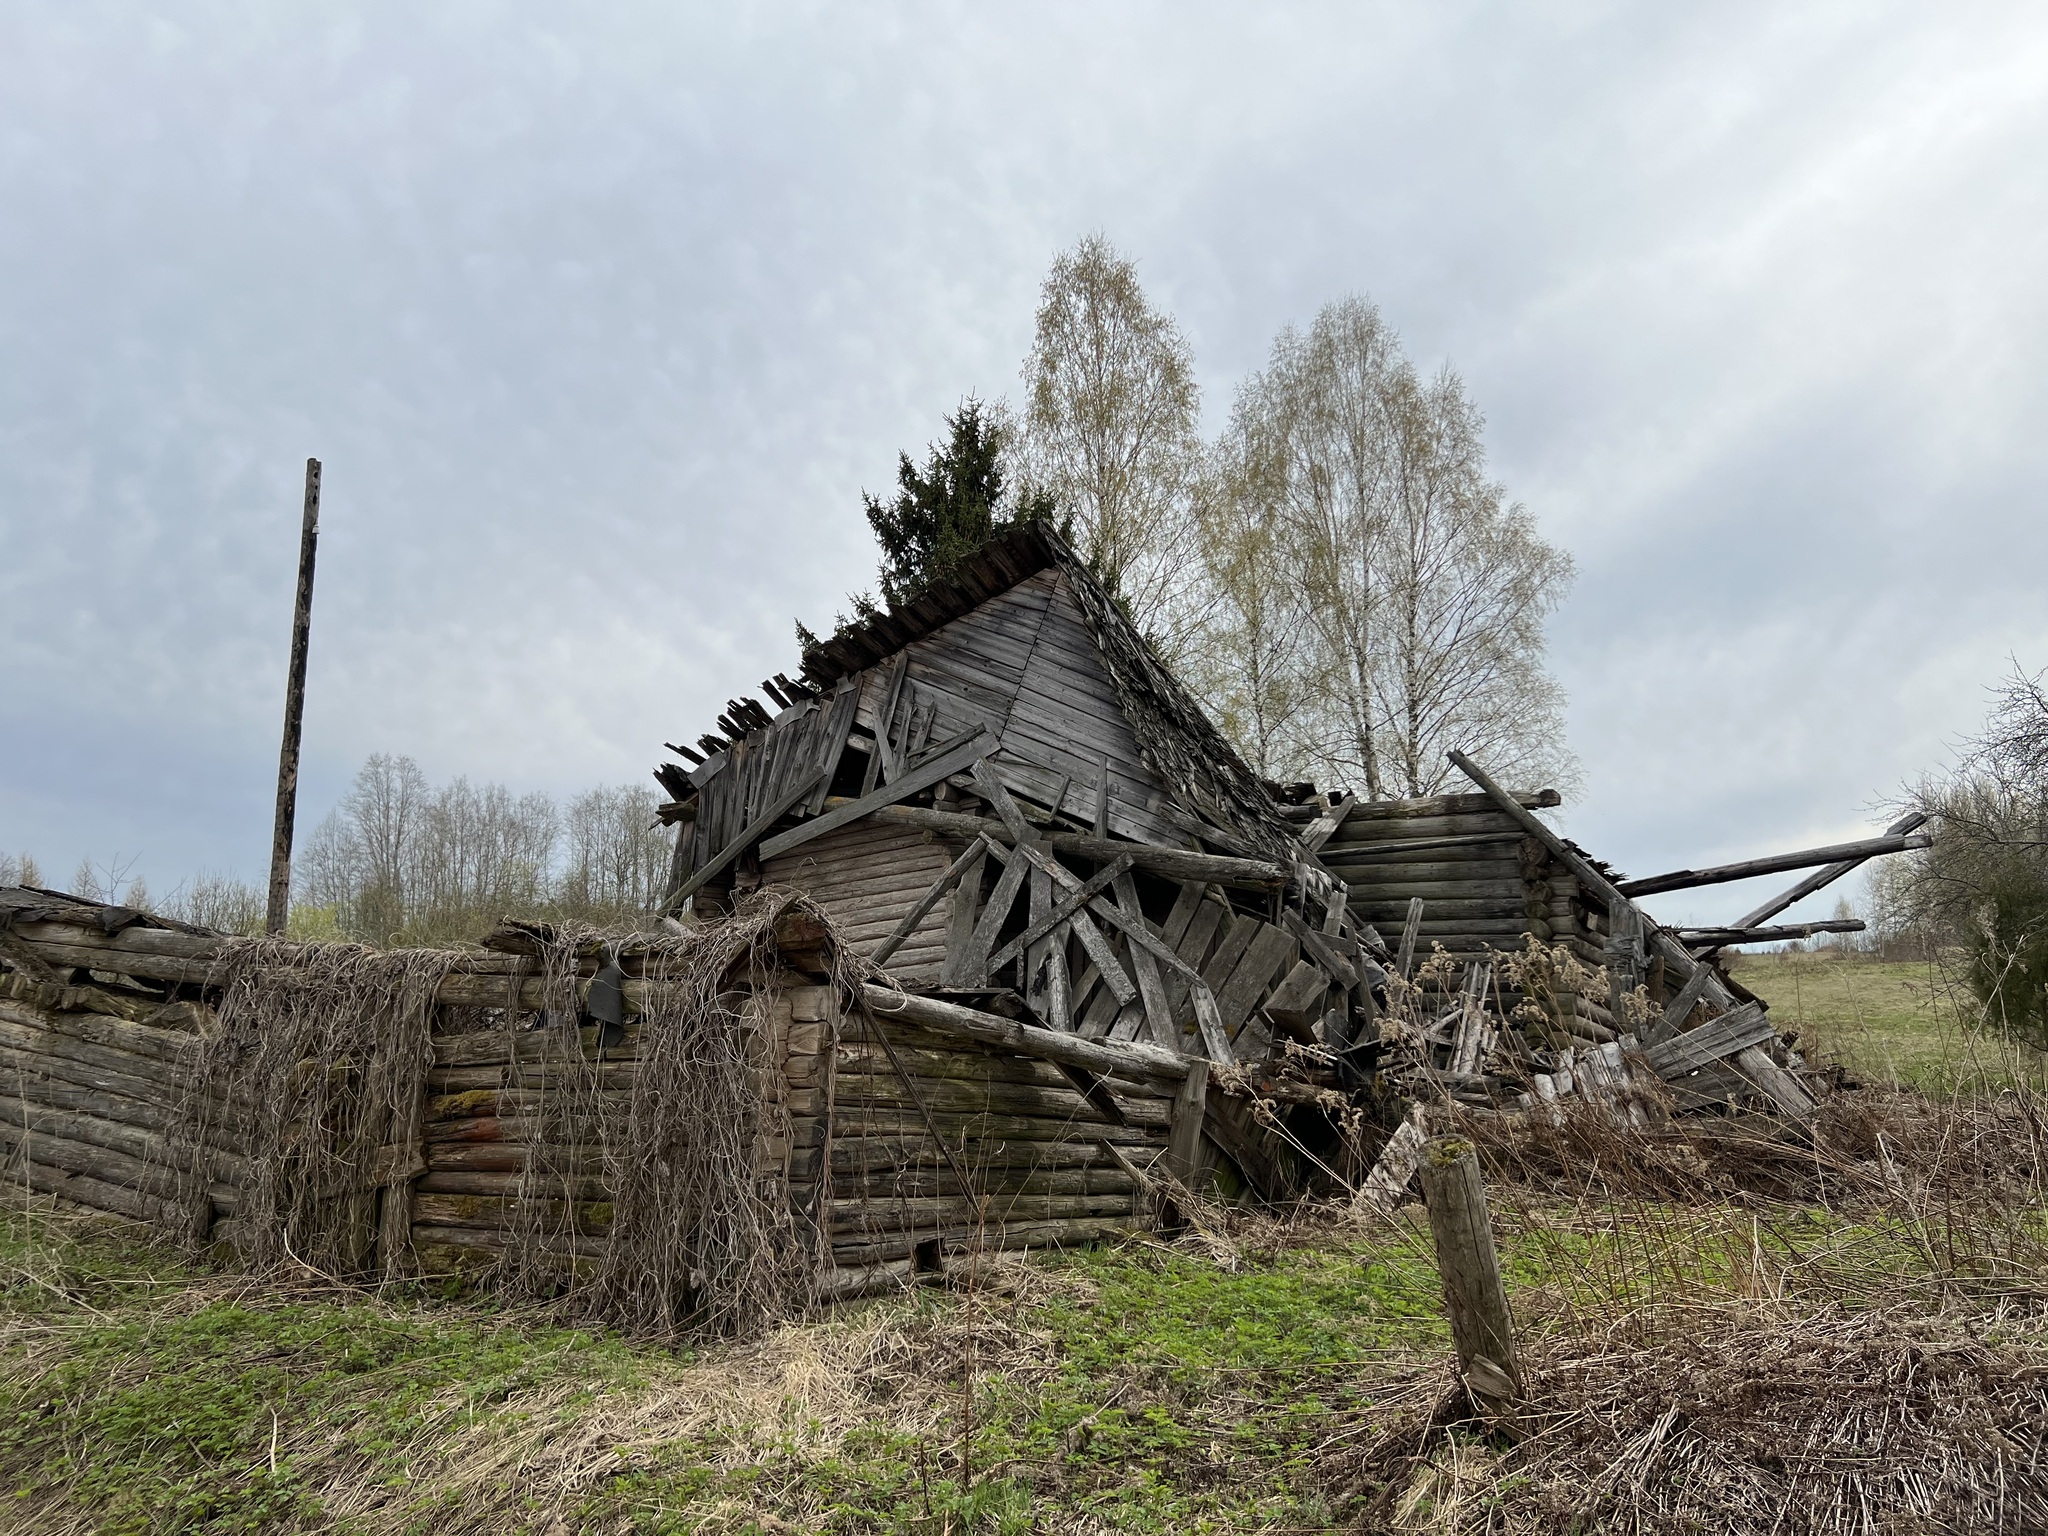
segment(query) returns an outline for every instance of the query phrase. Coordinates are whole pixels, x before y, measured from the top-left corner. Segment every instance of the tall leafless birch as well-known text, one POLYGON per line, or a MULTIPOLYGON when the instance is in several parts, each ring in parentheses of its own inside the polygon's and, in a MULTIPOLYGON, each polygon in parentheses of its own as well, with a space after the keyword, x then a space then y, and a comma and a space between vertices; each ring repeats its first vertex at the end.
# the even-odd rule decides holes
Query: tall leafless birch
POLYGON ((1268 442, 1317 658, 1320 717, 1306 725, 1310 750, 1331 773, 1376 797, 1436 794, 1449 780, 1444 751, 1460 746, 1512 779, 1570 780, 1573 766, 1562 745, 1562 695, 1543 667, 1543 623, 1570 584, 1571 561, 1541 538, 1530 515, 1486 475, 1481 416, 1449 369, 1424 382, 1403 355, 1398 338, 1366 300, 1349 298, 1325 307, 1305 335, 1289 329, 1277 341, 1267 368, 1241 390, 1232 429, 1268 442))
POLYGON ((1175 602, 1185 592, 1185 565, 1193 542, 1191 499, 1202 454, 1198 425, 1199 397, 1190 350, 1172 318, 1146 300, 1134 265, 1100 235, 1091 235, 1056 260, 1043 285, 1032 349, 1024 370, 1027 459, 1035 487, 1051 493, 1083 556, 1141 627, 1173 653, 1186 623, 1175 602))
POLYGON ((1284 514, 1282 468, 1256 417, 1239 412, 1215 449, 1198 498, 1197 532, 1201 600, 1189 606, 1198 616, 1180 657, 1180 669, 1255 771, 1270 779, 1289 778, 1310 768, 1303 732, 1323 693, 1318 650, 1310 644, 1310 612, 1294 567, 1293 539, 1284 514))

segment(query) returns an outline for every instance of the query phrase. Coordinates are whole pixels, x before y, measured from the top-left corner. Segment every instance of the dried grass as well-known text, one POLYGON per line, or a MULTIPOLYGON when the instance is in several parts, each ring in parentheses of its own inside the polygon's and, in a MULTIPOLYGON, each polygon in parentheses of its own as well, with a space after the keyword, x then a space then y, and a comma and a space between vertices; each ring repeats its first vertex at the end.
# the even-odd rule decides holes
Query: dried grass
POLYGON ((1513 1443, 1461 1423, 1465 1405, 1444 1367, 1436 1410, 1412 1409, 1375 1424, 1332 1478, 1342 1496, 1368 1495, 1368 1516, 1355 1528, 1453 1533, 1611 1530, 1649 1533, 1746 1532, 1823 1536, 1854 1532, 2037 1531, 2048 1527, 2048 1368, 2038 1348, 1991 1341, 1954 1322, 1901 1310, 1797 1312, 1729 1303, 1643 1310, 1619 1317, 1607 1330, 1554 1333, 1528 1342, 1522 1362, 1532 1404, 1513 1443))
POLYGON ((1017 1384, 1053 1374, 1058 1367, 1054 1342, 1021 1321, 1030 1304, 1086 1285, 1015 1259, 985 1258, 982 1282, 962 1303, 931 1307, 901 1301, 862 1308, 824 1321, 779 1324, 750 1342, 722 1347, 704 1359, 663 1366, 648 1385, 591 1396, 574 1382, 561 1382, 512 1398, 487 1420, 474 1420, 458 1395, 449 1396, 406 1452, 412 1487, 392 1489, 336 1463, 317 1493, 333 1522, 373 1533, 415 1528, 417 1489, 432 1486, 447 1505, 434 1528, 445 1536, 550 1528, 550 1519, 635 1471, 669 1469, 683 1447, 692 1466, 723 1473, 757 1468, 770 1453, 788 1471, 777 1484, 759 1483, 745 1506, 690 1505, 690 1530, 708 1531, 794 1528, 825 1514, 824 1501, 804 1488, 802 1466, 846 1454, 849 1444, 880 1425, 939 1447, 958 1439, 963 1361, 1017 1384))
MULTIPOLYGON (((642 964, 651 986, 628 1115, 602 1139, 615 1216, 587 1303, 595 1314, 631 1333, 665 1337, 696 1328, 720 1334, 750 1334, 803 1308, 815 1268, 814 1234, 794 1207, 789 1175, 791 1130, 786 1104, 763 1087, 778 1068, 769 1021, 777 995, 776 923, 797 911, 825 922, 824 912, 800 893, 773 887, 754 892, 716 926, 649 942, 642 964)), ((858 986, 850 970, 840 985, 858 986)))
MULTIPOLYGON (((534 1097, 525 1117, 535 1128, 507 1218, 505 1255, 489 1282, 510 1300, 544 1299, 639 1337, 752 1334, 805 1308, 815 1267, 815 1233, 791 1200, 788 1108, 766 1088, 777 1072, 770 1022, 781 978, 775 926, 798 912, 824 924, 825 913, 797 891, 764 887, 715 925, 679 933, 620 934, 576 924, 536 931, 544 1005, 535 1028, 552 1036, 536 1051, 518 1010, 503 1009, 508 1061, 540 1064, 520 1077, 534 1097), (621 1114, 604 1050, 585 1052, 579 972, 593 953, 612 955, 628 944, 648 985, 628 1103, 621 1114), (601 1212, 610 1224, 594 1236, 589 1218, 601 1212)), ((261 940, 230 943, 208 979, 220 991, 219 1028, 203 1040, 185 1076, 165 1153, 196 1231, 209 1199, 201 1148, 232 1145, 250 1167, 231 1229, 237 1257, 258 1274, 294 1268, 337 1278, 364 1279, 378 1220, 378 1149, 418 1143, 437 987, 462 956, 455 952, 261 940)), ((383 1278, 401 1276, 408 1260, 401 1220, 378 1247, 383 1278)), ((858 960, 845 956, 839 986, 856 989, 858 960)))

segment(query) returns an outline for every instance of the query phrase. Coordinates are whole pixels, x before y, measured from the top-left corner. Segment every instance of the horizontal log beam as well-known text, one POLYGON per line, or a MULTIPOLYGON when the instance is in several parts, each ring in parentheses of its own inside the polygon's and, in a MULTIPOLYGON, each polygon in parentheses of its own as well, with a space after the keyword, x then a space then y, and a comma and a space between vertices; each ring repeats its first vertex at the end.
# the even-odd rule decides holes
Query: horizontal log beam
MULTIPOLYGON (((1352 801, 1345 825, 1353 828, 1380 821, 1398 821, 1458 814, 1483 813, 1491 809, 1490 799, 1485 795, 1454 794, 1436 796, 1378 801, 1362 800, 1352 801)), ((1559 792, 1553 789, 1512 792, 1518 804, 1530 809, 1551 808, 1562 804, 1559 792)), ((1315 820, 1324 813, 1318 806, 1278 807, 1282 818, 1306 822, 1315 820)))
POLYGON ((994 1045, 1114 1077, 1177 1081, 1188 1072, 1187 1060, 1170 1050, 1137 1042, 1119 1043, 1085 1040, 1064 1033, 1022 1023, 936 999, 899 992, 869 982, 862 987, 865 1002, 879 1020, 896 1019, 925 1030, 994 1045))
MULTIPOLYGON (((1734 926, 1746 928, 1762 924, 1809 896, 1860 867, 1863 859, 1848 859, 1819 869, 1787 890, 1780 893, 1737 920, 1734 926)), ((1927 813, 1915 810, 1888 825, 1885 836, 1913 833, 1929 819, 1927 813)))
POLYGON ((1619 883, 1616 888, 1625 896, 1634 897, 1737 881, 1762 875, 1853 861, 1930 846, 1931 837, 1924 833, 1908 833, 1837 844, 1702 869, 1687 869, 1619 883))
MULTIPOLYGON (((135 927, 112 934, 68 923, 23 923, 14 933, 49 963, 157 980, 202 985, 208 983, 213 965, 236 940, 135 927)), ((448 1006, 534 1009, 550 1004, 542 981, 535 975, 519 976, 534 962, 500 955, 473 955, 461 958, 439 986, 435 1002, 448 1006)), ((786 954, 814 951, 829 935, 808 913, 787 913, 775 928, 775 943, 786 954)), ((624 985, 629 1007, 645 1005, 649 983, 631 978, 624 985)), ((588 976, 576 982, 579 997, 588 991, 588 976)), ((630 952, 621 959, 630 971, 638 961, 630 952)))

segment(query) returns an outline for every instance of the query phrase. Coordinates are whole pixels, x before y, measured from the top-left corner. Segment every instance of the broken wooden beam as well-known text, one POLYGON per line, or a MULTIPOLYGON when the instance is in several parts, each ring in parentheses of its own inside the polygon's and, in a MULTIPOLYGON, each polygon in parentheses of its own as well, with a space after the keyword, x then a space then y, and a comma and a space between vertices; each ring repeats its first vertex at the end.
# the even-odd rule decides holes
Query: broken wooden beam
POLYGON ((1768 1042, 1776 1035, 1760 1004, 1749 1004, 1647 1048, 1644 1056, 1663 1078, 1677 1078, 1720 1059, 1768 1042))
MULTIPOLYGON (((1845 859, 1819 870, 1781 894, 1738 919, 1734 927, 1745 928, 1760 925, 1860 866, 1864 859, 1845 859)), ((1930 819, 1925 812, 1913 811, 1893 822, 1886 830, 1886 837, 1912 833, 1930 819)))
POLYGON ((1189 1072, 1188 1060, 1171 1051, 1137 1042, 1088 1041, 1073 1035, 1015 1021, 953 1003, 865 983, 861 994, 872 1016, 878 1020, 898 1020, 920 1029, 998 1046, 1116 1078, 1178 1082, 1189 1072))
POLYGON ((886 962, 918 926, 939 900, 957 884, 968 869, 984 856, 985 840, 977 838, 932 885, 897 926, 867 958, 871 964, 879 966, 886 962))
POLYGON ((1810 923, 1761 927, 1683 928, 1676 931, 1679 941, 1696 950, 1708 950, 1762 943, 1802 940, 1826 933, 1852 933, 1865 931, 1866 925, 1861 919, 1836 919, 1810 923))
POLYGON ((995 749, 995 736, 980 728, 956 746, 892 778, 885 787, 853 801, 829 802, 823 813, 761 844, 760 857, 765 860, 788 852, 832 830, 855 821, 968 768, 995 749))
MULTIPOLYGON (((681 884, 673 889, 663 903, 660 913, 665 916, 675 913, 689 897, 724 870, 750 846, 757 842, 773 824, 810 796, 822 777, 823 773, 806 776, 793 788, 786 791, 681 884)), ((804 825, 813 828, 818 824, 814 821, 804 825)))
POLYGON ((1930 846, 1932 838, 1924 833, 1897 834, 1810 849, 1702 869, 1684 869, 1642 879, 1620 882, 1615 888, 1625 896, 1634 897, 1737 881, 1766 874, 1839 863, 1856 864, 1873 857, 1930 846))
POLYGON ((1370 1208, 1385 1214, 1394 1211, 1412 1181, 1420 1163, 1427 1136, 1424 1106, 1417 1103, 1412 1105, 1400 1125, 1389 1139, 1364 1183, 1353 1200, 1353 1209, 1370 1208))

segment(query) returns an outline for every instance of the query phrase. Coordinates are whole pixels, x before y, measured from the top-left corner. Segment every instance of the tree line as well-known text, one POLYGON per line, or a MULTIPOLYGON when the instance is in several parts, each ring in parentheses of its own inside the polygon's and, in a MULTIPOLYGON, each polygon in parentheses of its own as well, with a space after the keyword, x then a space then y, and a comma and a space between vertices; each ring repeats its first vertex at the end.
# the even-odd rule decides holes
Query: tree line
MULTIPOLYGON (((294 857, 290 933, 301 938, 350 938, 372 943, 439 944, 472 940, 507 916, 632 923, 643 919, 656 903, 668 874, 673 838, 656 820, 657 791, 637 785, 602 786, 560 801, 544 793, 515 794, 499 783, 473 783, 464 776, 435 786, 410 757, 376 754, 363 763, 348 791, 294 857)), ((262 930, 267 899, 261 886, 220 873, 200 873, 157 900, 130 868, 85 860, 70 882, 72 894, 141 908, 225 932, 255 935, 262 930)), ((0 856, 0 884, 42 884, 33 858, 0 856)))
MULTIPOLYGON (((1256 767, 1273 780, 1304 776, 1378 797, 1439 793, 1451 778, 1444 751, 1461 746, 1519 782, 1571 785, 1577 775, 1563 738, 1563 694, 1545 667, 1544 622, 1570 589, 1573 565, 1487 471, 1482 415, 1448 365, 1423 375, 1381 312, 1355 295, 1326 304, 1306 330, 1283 329, 1263 366, 1238 385, 1224 430, 1205 441, 1193 352, 1176 322, 1144 294, 1134 263, 1096 235, 1056 259, 1041 288, 1032 348, 1023 366, 1021 405, 965 399, 921 465, 900 454, 895 493, 863 502, 881 553, 880 601, 901 606, 1007 525, 1050 518, 1256 767)), ((853 619, 875 611, 875 597, 853 597, 853 619)))

